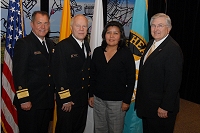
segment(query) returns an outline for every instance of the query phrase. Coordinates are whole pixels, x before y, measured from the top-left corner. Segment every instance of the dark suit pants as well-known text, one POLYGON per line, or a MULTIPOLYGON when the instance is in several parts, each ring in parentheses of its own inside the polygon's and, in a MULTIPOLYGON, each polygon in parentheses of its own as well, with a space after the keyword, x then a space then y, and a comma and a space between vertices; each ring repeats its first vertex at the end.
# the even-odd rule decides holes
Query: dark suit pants
POLYGON ((160 118, 158 117, 154 118, 150 118, 144 117, 142 118, 143 124, 143 133, 173 133, 175 123, 176 117, 177 116, 171 116, 167 118, 160 118))
POLYGON ((65 112, 61 109, 62 108, 57 106, 57 120, 55 132, 58 133, 83 133, 85 128, 87 115, 87 111, 88 105, 81 107, 75 107, 73 108, 72 106, 72 110, 69 112, 65 112))
POLYGON ((48 133, 49 122, 51 121, 53 113, 52 109, 44 109, 36 110, 32 109, 28 111, 22 110, 23 109, 19 109, 17 110, 18 116, 18 122, 20 133, 48 133))

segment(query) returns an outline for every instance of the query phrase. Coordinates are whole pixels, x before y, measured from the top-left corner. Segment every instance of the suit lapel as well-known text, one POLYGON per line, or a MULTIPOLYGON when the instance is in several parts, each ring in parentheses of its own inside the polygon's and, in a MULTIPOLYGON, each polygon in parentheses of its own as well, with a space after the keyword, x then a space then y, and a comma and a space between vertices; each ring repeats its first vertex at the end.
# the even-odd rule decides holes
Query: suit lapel
MULTIPOLYGON (((144 58, 147 52, 150 48, 153 43, 153 40, 149 41, 151 42, 148 42, 147 46, 144 52, 142 58, 141 56, 140 63, 142 67, 145 63, 144 64, 143 65, 144 59, 144 58)), ((148 60, 144 61, 146 62, 148 60)))
POLYGON ((143 56, 142 57, 142 61, 141 59, 142 66, 147 66, 150 62, 154 60, 156 56, 158 56, 159 53, 162 52, 162 51, 167 44, 167 43, 170 39, 170 38, 169 34, 168 37, 154 50, 152 54, 151 52, 151 54, 146 60, 144 64, 143 63, 144 57, 145 55, 153 43, 153 40, 152 40, 148 43, 147 48, 146 48, 143 56), (151 45, 149 45, 150 43, 151 45))
POLYGON ((152 54, 152 57, 150 59, 156 58, 154 57, 157 56, 161 51, 162 53, 162 51, 165 47, 166 46, 168 41, 170 40, 170 36, 168 34, 168 37, 156 48, 152 54))

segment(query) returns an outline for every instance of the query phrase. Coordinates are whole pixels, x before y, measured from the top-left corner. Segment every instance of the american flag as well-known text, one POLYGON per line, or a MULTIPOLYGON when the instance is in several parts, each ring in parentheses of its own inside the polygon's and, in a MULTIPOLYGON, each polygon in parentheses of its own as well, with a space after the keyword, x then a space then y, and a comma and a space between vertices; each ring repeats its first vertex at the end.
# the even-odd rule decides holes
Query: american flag
POLYGON ((22 25, 23 19, 20 17, 22 16, 21 12, 21 8, 20 8, 22 4, 20 0, 9 0, 8 14, 7 23, 6 40, 4 58, 3 68, 2 77, 2 95, 1 106, 1 124, 4 132, 7 133, 17 133, 19 132, 17 118, 17 112, 14 106, 13 105, 13 101, 15 93, 14 85, 12 75, 12 62, 13 52, 15 44, 18 39, 23 37, 24 29, 22 25))

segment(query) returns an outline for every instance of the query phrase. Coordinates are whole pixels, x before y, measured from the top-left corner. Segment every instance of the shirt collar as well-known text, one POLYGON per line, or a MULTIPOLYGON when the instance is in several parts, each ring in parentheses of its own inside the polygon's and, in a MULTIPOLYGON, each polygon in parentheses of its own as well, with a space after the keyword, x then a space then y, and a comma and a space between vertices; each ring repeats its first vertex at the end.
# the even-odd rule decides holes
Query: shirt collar
POLYGON ((156 42, 155 39, 153 43, 155 43, 156 48, 157 47, 167 38, 169 34, 167 34, 164 38, 156 42))
POLYGON ((82 42, 74 37, 73 33, 72 36, 77 42, 82 49, 82 43, 84 43, 84 39, 82 42))
POLYGON ((41 43, 44 41, 46 44, 45 36, 43 40, 39 37, 32 31, 34 35, 38 38, 41 43))

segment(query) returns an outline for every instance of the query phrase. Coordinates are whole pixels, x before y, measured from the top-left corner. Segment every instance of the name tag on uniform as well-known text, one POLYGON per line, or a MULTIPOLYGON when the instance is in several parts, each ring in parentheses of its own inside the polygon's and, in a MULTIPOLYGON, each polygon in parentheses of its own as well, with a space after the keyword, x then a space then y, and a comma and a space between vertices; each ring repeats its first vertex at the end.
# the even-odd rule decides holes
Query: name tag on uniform
POLYGON ((35 51, 34 54, 37 55, 42 53, 39 51, 35 51))
POLYGON ((71 58, 77 58, 78 56, 78 54, 71 54, 71 58))

